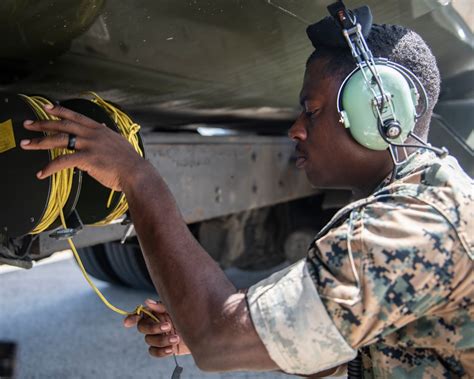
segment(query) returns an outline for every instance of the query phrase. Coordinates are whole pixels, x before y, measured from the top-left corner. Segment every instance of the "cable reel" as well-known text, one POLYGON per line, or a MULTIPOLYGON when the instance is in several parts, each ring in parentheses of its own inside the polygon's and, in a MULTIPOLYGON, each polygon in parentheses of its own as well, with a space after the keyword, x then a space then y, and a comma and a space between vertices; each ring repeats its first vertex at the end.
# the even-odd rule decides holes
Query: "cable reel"
MULTIPOLYGON (((64 149, 55 149, 48 151, 26 151, 20 148, 20 140, 37 138, 41 133, 30 131, 23 127, 23 122, 28 119, 33 121, 53 118, 43 110, 43 106, 54 101, 43 96, 31 96, 3 93, 0 97, 0 170, 2 177, 0 188, 0 232, 12 238, 38 234, 45 231, 55 231, 49 235, 56 238, 67 238, 72 236, 85 225, 104 225, 123 217, 129 208, 122 192, 115 192, 103 186, 85 172, 75 169, 64 170, 44 180, 38 180, 35 174, 56 157, 60 155, 74 153, 64 149)), ((144 156, 143 142, 139 133, 140 126, 132 121, 121 109, 91 92, 92 99, 79 98, 62 101, 61 105, 103 124, 128 139, 140 155, 144 156)))

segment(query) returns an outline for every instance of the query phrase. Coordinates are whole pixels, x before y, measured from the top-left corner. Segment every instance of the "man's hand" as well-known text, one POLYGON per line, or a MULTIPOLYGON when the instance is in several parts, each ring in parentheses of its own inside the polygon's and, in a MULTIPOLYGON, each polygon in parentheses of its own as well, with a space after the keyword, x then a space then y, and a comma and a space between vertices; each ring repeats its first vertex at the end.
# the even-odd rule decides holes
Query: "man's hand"
POLYGON ((136 325, 139 332, 145 335, 145 341, 149 346, 149 354, 155 357, 167 357, 173 354, 180 355, 186 355, 191 353, 188 348, 177 331, 164 305, 148 299, 144 302, 147 306, 147 310, 151 312, 160 320, 159 324, 146 315, 140 316, 135 315, 129 316, 124 319, 124 326, 128 328, 132 327, 136 325))
POLYGON ((69 134, 76 135, 75 153, 62 156, 57 158, 51 162, 37 174, 38 178, 43 179, 63 169, 76 167, 86 172, 105 186, 118 191, 122 190, 124 181, 141 165, 146 164, 145 160, 139 156, 130 143, 120 135, 107 127, 83 115, 60 106, 45 106, 45 110, 51 115, 58 117, 60 121, 34 121, 28 120, 24 122, 24 127, 29 130, 52 133, 52 135, 34 139, 21 141, 22 148, 26 150, 49 150, 55 148, 67 148, 69 134))

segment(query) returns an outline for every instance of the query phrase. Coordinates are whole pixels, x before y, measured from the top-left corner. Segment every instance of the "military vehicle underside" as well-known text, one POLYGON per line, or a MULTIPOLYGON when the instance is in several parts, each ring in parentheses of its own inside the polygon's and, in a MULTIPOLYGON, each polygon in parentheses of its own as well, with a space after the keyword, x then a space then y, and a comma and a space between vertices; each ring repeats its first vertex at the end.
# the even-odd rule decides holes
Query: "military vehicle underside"
MULTIPOLYGON (((284 136, 298 111, 298 94, 306 60, 313 49, 305 33, 306 26, 326 15, 326 6, 333 1, 299 0, 214 0, 210 1, 148 0, 129 2, 114 0, 57 0, 53 1, 5 0, 0 6, 0 32, 4 37, 0 58, 0 84, 2 92, 37 94, 60 100, 79 96, 92 90, 123 108, 142 126, 142 134, 148 158, 160 171, 170 186, 193 233, 221 265, 226 269, 267 270, 303 256, 311 237, 336 209, 350 199, 345 192, 316 190, 309 187, 303 173, 296 171, 292 160, 293 146, 284 136)), ((428 42, 437 58, 443 80, 442 95, 432 124, 431 143, 448 147, 468 172, 473 175, 474 65, 472 23, 473 12, 469 2, 424 0, 347 1, 349 7, 369 4, 378 23, 399 23, 414 29, 428 42)), ((120 243, 128 228, 119 221, 104 227, 86 227, 74 238, 89 272, 99 279, 144 288, 151 286, 133 231, 124 245, 120 243)), ((0 262, 30 268, 31 262, 66 248, 65 241, 50 238, 50 233, 12 238, 0 230, 0 262)), ((21 206, 23 190, 18 191, 18 212, 28 214, 21 206)))

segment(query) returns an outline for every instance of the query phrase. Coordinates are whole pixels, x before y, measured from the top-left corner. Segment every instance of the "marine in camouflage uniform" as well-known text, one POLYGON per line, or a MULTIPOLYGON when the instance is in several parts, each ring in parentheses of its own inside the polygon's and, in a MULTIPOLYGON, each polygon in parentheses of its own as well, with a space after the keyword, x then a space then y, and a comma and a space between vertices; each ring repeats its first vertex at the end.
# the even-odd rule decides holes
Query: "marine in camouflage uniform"
MULTIPOLYGON (((344 79, 354 68, 353 57, 347 48, 317 43, 307 63, 300 98, 301 111, 288 133, 295 143, 296 166, 304 169, 310 183, 317 188, 345 188, 367 197, 342 209, 315 239, 307 258, 250 288, 246 294, 236 289, 189 232, 164 181, 151 165, 126 152, 126 143, 106 134, 100 125, 81 124, 77 117, 60 108, 51 114, 66 116, 77 133, 80 154, 74 155, 77 168, 91 170, 99 181, 122 186, 128 201, 134 222, 152 279, 180 329, 179 336, 188 346, 200 368, 208 371, 239 370, 281 370, 291 373, 310 375, 343 366, 362 350, 366 377, 393 378, 474 377, 473 282, 473 184, 451 157, 440 159, 430 153, 415 152, 400 169, 396 180, 374 189, 393 168, 393 162, 387 150, 374 151, 358 144, 341 124, 336 102, 344 79)), ((373 55, 399 64, 413 72, 427 91, 426 112, 422 112, 414 130, 421 140, 427 139, 430 118, 439 93, 439 74, 435 60, 425 43, 416 33, 398 25, 373 25, 367 40, 373 55)), ((126 320, 129 326, 137 324, 153 356, 162 357, 172 355, 174 342, 167 335, 160 334, 161 326, 147 318, 126 320)), ((51 137, 43 137, 40 146, 59 146, 51 137)), ((64 126, 51 122, 46 130, 64 132, 64 126)))
POLYGON ((310 374, 343 364, 354 358, 359 350, 363 353, 364 378, 445 378, 474 377, 474 312, 473 235, 474 227, 473 182, 462 170, 453 157, 439 159, 432 153, 417 151, 401 167, 394 182, 381 184, 369 197, 353 203, 340 210, 312 243, 306 259, 250 288, 247 296, 251 315, 256 329, 271 357, 285 373, 310 374))

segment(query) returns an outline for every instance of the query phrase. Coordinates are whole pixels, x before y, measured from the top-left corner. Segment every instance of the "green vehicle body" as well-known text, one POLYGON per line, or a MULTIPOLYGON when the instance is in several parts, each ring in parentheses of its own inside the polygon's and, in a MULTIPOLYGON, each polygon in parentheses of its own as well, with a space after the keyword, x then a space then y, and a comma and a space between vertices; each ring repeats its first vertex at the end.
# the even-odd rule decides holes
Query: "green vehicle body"
MULTIPOLYGON (((259 157, 268 153, 258 151, 261 138, 283 137, 299 111, 298 98, 306 61, 313 49, 305 33, 307 25, 327 15, 326 7, 332 0, 151 0, 129 1, 109 0, 3 0, 0 4, 0 34, 3 38, 0 53, 0 90, 11 93, 43 94, 55 99, 76 98, 88 91, 94 91, 125 109, 143 128, 145 145, 154 146, 169 140, 170 133, 180 137, 179 148, 172 144, 156 151, 157 162, 172 162, 174 169, 194 167, 206 183, 186 181, 191 172, 177 173, 166 178, 177 194, 187 221, 194 223, 306 197, 311 193, 301 187, 273 198, 271 187, 262 191, 267 176, 281 192, 290 181, 281 173, 289 171, 287 166, 275 166, 276 171, 266 170, 259 157), (215 143, 205 139, 207 148, 200 148, 202 141, 196 136, 205 129, 213 129, 210 133, 231 135, 229 151, 223 144, 214 150, 224 158, 239 157, 240 149, 247 149, 249 161, 235 159, 235 165, 242 174, 253 168, 241 181, 248 181, 248 192, 240 193, 240 199, 226 202, 225 185, 217 184, 216 170, 199 172, 200 167, 213 160, 206 155, 215 143), (200 204, 188 209, 186 204, 200 204)), ((473 11, 469 1, 403 0, 346 0, 346 6, 355 7, 365 4, 370 6, 377 23, 402 24, 418 32, 428 43, 437 59, 443 81, 440 101, 435 110, 430 140, 435 145, 445 145, 472 177, 473 173, 474 67, 473 11)), ((115 225, 102 233, 103 237, 90 237, 91 244, 115 240, 123 231, 115 225)), ((60 246, 48 242, 37 248, 33 259, 50 254, 60 246)), ((0 235, 0 257, 14 254, 0 235)), ((280 159, 289 149, 280 151, 272 147, 269 151, 280 159)), ((215 258, 230 263, 229 256, 215 258)), ((268 165, 275 161, 268 155, 268 165)))

